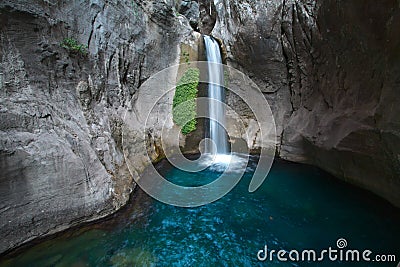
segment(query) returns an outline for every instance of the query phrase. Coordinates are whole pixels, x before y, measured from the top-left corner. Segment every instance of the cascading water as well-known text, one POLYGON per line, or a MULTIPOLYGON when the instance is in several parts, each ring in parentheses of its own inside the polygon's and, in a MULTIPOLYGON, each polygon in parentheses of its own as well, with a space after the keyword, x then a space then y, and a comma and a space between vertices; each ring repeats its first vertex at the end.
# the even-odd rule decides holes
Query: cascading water
POLYGON ((220 48, 218 42, 210 36, 204 36, 207 60, 208 62, 208 74, 209 78, 208 93, 208 97, 218 101, 209 101, 209 136, 216 146, 206 146, 206 152, 219 155, 224 155, 229 153, 226 131, 223 126, 225 123, 225 109, 224 105, 225 97, 225 93, 224 89, 221 85, 224 81, 223 69, 220 48))

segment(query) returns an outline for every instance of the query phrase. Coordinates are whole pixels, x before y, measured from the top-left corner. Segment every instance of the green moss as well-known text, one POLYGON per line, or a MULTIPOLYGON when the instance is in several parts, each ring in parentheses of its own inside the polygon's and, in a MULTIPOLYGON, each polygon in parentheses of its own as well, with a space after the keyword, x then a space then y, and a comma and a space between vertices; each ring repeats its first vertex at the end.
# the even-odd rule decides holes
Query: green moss
POLYGON ((195 68, 189 68, 183 75, 179 81, 177 85, 173 101, 173 120, 177 125, 181 127, 181 132, 185 135, 195 130, 197 125, 196 114, 196 99, 198 91, 199 78, 200 74, 199 69, 195 68))
POLYGON ((72 38, 66 38, 61 42, 60 46, 70 51, 71 52, 83 55, 88 55, 87 46, 84 45, 79 43, 78 41, 72 38))
POLYGON ((189 59, 190 55, 189 52, 183 51, 182 54, 183 57, 185 62, 188 63, 189 63, 190 59, 190 57, 189 59))

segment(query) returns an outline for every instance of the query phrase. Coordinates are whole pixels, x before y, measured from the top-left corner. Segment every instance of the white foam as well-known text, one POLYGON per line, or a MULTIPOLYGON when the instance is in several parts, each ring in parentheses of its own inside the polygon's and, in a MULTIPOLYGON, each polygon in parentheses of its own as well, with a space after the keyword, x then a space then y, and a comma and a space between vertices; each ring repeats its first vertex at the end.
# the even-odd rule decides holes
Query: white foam
POLYGON ((213 162, 211 163, 216 164, 220 164, 227 165, 231 163, 232 159, 232 155, 228 154, 216 154, 214 157, 213 162))
POLYGON ((216 171, 222 172, 226 171, 233 172, 241 172, 247 165, 247 155, 243 154, 244 155, 240 154, 234 153, 236 154, 206 154, 204 160, 199 163, 201 165, 209 167, 211 170, 216 171))

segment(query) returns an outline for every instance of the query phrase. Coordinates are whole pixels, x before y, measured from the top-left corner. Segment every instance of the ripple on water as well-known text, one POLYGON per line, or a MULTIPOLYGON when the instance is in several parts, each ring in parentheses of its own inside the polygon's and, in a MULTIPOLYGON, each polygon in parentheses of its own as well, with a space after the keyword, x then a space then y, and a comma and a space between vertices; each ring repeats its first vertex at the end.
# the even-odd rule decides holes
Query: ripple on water
MULTIPOLYGON (((145 195, 137 201, 146 205, 134 207, 131 212, 135 214, 138 210, 141 216, 120 216, 113 226, 109 225, 101 230, 95 229, 84 232, 77 236, 60 237, 31 248, 17 257, 6 262, 1 262, 0 266, 91 266, 262 266, 257 260, 256 253, 267 244, 269 249, 283 250, 314 248, 319 251, 330 246, 334 247, 338 238, 345 237, 353 248, 367 249, 388 253, 398 253, 400 235, 398 227, 400 223, 399 210, 392 208, 385 202, 369 193, 337 181, 324 172, 308 166, 277 161, 263 185, 254 193, 248 193, 248 186, 256 164, 256 158, 251 157, 246 173, 240 182, 230 193, 220 200, 198 208, 179 208, 163 204, 145 195)), ((172 181, 188 182, 194 184, 198 183, 197 179, 211 181, 219 176, 221 172, 208 169, 196 174, 189 174, 170 167, 166 172, 167 178, 172 181)), ((241 155, 235 155, 229 160, 237 165, 245 164, 241 155)), ((275 260, 271 266, 289 266, 275 260)), ((337 266, 337 263, 324 262, 324 266, 337 266)), ((367 266, 361 262, 351 266, 367 266)), ((319 266, 319 263, 311 263, 306 266, 319 266)), ((382 264, 377 266, 393 266, 382 264)))

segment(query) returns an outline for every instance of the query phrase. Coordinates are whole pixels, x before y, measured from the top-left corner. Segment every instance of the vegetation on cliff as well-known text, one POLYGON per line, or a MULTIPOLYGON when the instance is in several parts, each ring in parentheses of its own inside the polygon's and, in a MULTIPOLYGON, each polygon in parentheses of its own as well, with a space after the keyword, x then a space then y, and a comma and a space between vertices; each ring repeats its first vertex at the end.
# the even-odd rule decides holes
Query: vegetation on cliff
POLYGON ((200 74, 198 68, 189 68, 183 75, 179 81, 177 85, 173 101, 173 120, 177 125, 181 127, 181 132, 185 135, 195 130, 197 125, 196 114, 196 97, 198 92, 199 76, 200 74))
POLYGON ((82 55, 86 55, 88 54, 87 47, 86 45, 81 44, 76 40, 72 38, 66 38, 61 42, 60 46, 64 48, 73 53, 81 54, 82 55))

